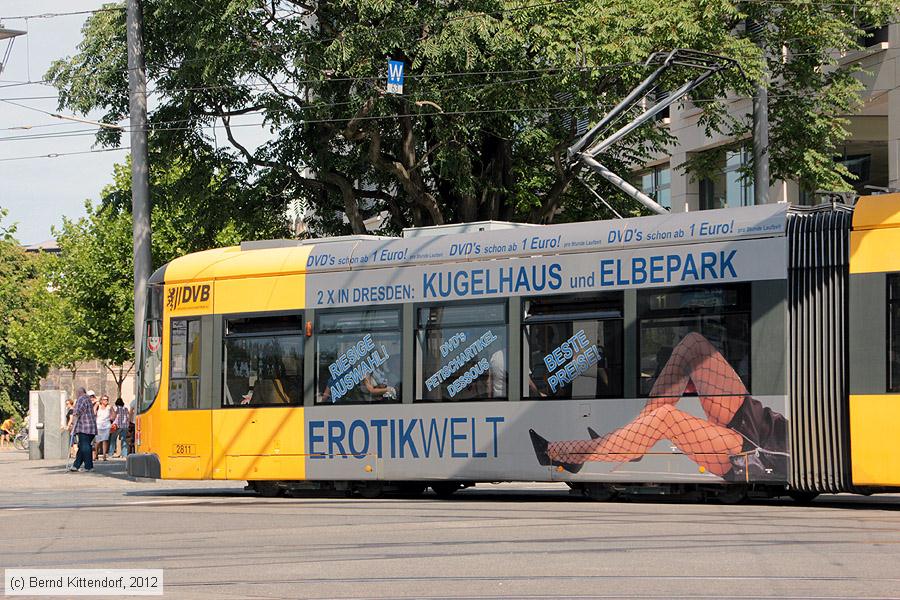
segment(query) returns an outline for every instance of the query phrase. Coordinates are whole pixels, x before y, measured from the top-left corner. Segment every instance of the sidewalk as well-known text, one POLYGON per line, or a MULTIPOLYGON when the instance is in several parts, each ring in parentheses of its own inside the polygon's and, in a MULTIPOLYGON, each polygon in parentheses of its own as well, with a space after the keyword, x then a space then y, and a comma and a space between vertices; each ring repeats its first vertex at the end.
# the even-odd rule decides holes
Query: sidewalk
POLYGON ((233 491, 242 489, 246 482, 226 481, 183 481, 134 479, 126 476, 124 459, 112 459, 94 462, 95 467, 93 472, 67 472, 66 467, 67 461, 63 459, 29 460, 27 451, 8 451, 4 449, 0 454, 0 481, 4 481, 3 492, 63 491, 72 490, 96 490, 129 492, 134 491, 142 491, 190 489, 228 489, 233 491))

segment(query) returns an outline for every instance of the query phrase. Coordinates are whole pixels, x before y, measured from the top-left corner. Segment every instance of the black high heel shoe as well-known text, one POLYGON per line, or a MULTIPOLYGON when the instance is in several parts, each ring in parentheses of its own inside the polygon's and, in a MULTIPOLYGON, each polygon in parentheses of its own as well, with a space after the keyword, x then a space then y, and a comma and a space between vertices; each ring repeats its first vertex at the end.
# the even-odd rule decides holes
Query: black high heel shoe
POLYGON ((549 442, 544 438, 538 434, 531 428, 529 432, 538 462, 543 466, 560 466, 567 471, 571 473, 577 473, 583 468, 583 464, 578 464, 555 461, 549 457, 548 452, 549 442))

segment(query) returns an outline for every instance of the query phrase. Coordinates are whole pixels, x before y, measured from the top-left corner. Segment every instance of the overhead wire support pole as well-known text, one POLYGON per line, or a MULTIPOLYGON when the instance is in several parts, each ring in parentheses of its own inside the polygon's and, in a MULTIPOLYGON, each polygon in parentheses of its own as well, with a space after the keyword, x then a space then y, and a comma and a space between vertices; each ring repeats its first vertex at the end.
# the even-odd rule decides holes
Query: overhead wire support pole
MULTIPOLYGON (((752 103, 752 143, 754 180, 754 205, 768 204, 770 175, 769 170, 769 122, 768 99, 768 69, 763 70, 763 80, 756 83, 752 103)), ((761 39, 761 33, 765 26, 757 22, 747 21, 747 28, 752 40, 759 46, 761 51, 764 52, 764 46, 761 39)))
MULTIPOLYGON (((148 284, 151 268, 151 243, 147 125, 147 107, 146 76, 143 46, 143 24, 141 0, 127 0, 126 13, 130 126, 132 185, 133 247, 134 259, 134 339, 135 361, 141 360, 143 326, 148 284)), ((136 380, 136 386, 141 384, 136 380)))

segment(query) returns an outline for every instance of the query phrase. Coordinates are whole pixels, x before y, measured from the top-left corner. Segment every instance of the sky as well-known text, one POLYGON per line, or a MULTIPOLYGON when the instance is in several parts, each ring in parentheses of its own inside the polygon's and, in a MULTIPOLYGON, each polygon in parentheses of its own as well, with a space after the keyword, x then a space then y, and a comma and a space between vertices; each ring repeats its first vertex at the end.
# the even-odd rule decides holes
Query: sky
MULTIPOLYGON (((63 215, 72 218, 83 216, 85 199, 96 202, 103 187, 112 181, 112 165, 125 159, 125 151, 20 160, 4 160, 40 155, 87 151, 94 147, 93 135, 37 140, 15 140, 10 138, 51 132, 55 133, 90 129, 89 125, 59 120, 41 113, 0 102, 0 206, 10 211, 1 224, 17 223, 16 238, 23 244, 39 243, 51 237, 51 227, 61 225, 63 215), (8 129, 31 126, 28 130, 8 129)), ((9 17, 90 10, 102 6, 101 0, 0 0, 0 23, 8 29, 27 30, 27 35, 17 38, 0 78, 0 98, 47 111, 57 112, 56 90, 52 86, 37 83, 21 85, 29 81, 40 81, 53 60, 75 54, 81 38, 80 31, 87 15, 60 16, 51 18, 13 19, 9 17)), ((7 41, 0 41, 0 58, 5 54, 7 41)))
MULTIPOLYGON (((10 212, 0 225, 16 224, 16 238, 23 244, 41 243, 52 237, 51 227, 62 225, 63 216, 74 219, 85 215, 85 201, 98 202, 102 189, 112 181, 113 164, 125 162, 127 150, 86 153, 103 148, 95 147, 91 125, 57 119, 40 111, 73 114, 58 107, 55 87, 40 83, 53 60, 76 55, 81 38, 81 28, 89 15, 53 15, 98 9, 108 0, 0 0, 0 23, 7 29, 27 31, 26 35, 17 38, 0 78, 0 206, 10 212), (21 136, 65 132, 87 132, 69 137, 37 139, 12 139, 21 136)), ((256 113, 232 118, 236 138, 251 151, 271 139, 273 134, 256 113)), ((216 129, 208 126, 207 131, 219 143, 224 142, 220 120, 216 129)), ((5 55, 8 41, 0 41, 0 59, 5 55)), ((147 106, 153 111, 157 99, 150 95, 147 106)), ((85 117, 96 120, 103 114, 99 112, 85 117)), ((122 138, 123 145, 128 146, 127 132, 122 138)), ((152 80, 147 87, 153 89, 152 80)))

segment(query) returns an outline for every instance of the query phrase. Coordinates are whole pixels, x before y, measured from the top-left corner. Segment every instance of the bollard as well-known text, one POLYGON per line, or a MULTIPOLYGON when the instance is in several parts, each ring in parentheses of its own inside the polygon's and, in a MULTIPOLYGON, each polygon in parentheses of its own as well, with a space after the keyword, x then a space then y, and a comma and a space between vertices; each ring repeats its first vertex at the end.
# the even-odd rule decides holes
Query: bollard
POLYGON ((48 459, 63 459, 68 457, 69 447, 69 433, 61 428, 64 426, 66 392, 61 390, 42 390, 29 392, 29 405, 31 416, 29 427, 29 459, 33 460, 48 459))

